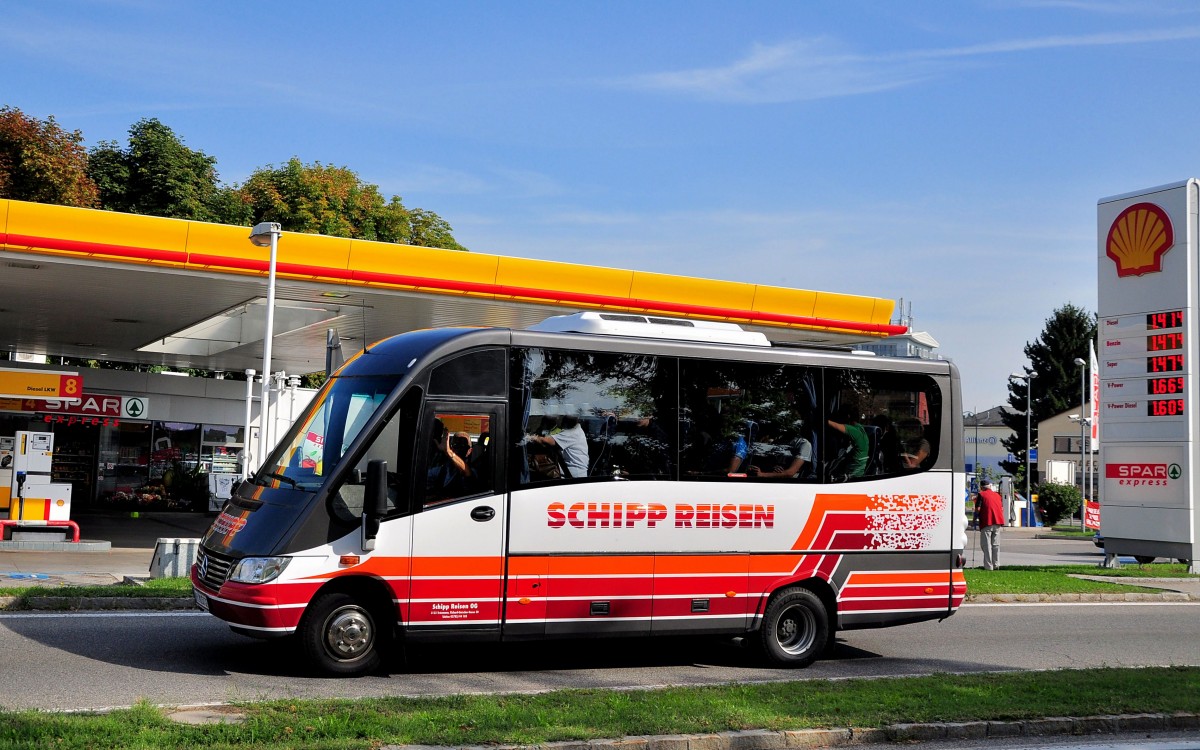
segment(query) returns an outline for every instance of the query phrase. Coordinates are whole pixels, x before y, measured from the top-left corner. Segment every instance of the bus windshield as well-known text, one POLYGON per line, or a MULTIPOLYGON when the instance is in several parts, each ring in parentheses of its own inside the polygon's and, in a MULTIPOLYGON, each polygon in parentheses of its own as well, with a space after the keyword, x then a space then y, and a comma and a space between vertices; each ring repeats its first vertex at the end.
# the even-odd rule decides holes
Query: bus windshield
POLYGON ((301 419, 297 421, 256 475, 254 483, 266 486, 284 486, 292 489, 313 490, 320 486, 355 439, 399 382, 401 375, 374 375, 362 377, 346 376, 333 378, 317 396, 301 419))

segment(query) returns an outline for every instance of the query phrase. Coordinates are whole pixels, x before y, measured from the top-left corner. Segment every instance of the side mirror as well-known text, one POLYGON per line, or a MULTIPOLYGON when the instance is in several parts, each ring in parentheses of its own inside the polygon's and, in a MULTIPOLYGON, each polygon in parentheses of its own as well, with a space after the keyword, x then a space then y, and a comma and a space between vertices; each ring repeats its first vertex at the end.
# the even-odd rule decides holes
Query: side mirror
POLYGON ((369 551, 375 549, 375 540, 378 534, 382 517, 387 513, 387 461, 379 459, 368 462, 362 519, 361 536, 361 546, 364 551, 369 551))

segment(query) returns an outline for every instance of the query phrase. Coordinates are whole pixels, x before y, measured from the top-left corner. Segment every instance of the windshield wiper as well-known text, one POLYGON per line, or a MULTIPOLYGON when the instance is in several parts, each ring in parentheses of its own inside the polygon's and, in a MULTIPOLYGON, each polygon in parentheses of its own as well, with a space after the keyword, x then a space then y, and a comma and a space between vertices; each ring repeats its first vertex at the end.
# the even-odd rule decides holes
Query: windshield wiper
POLYGON ((289 484, 294 488, 298 488, 298 482, 290 477, 282 474, 272 472, 264 475, 265 477, 275 479, 281 480, 289 484))

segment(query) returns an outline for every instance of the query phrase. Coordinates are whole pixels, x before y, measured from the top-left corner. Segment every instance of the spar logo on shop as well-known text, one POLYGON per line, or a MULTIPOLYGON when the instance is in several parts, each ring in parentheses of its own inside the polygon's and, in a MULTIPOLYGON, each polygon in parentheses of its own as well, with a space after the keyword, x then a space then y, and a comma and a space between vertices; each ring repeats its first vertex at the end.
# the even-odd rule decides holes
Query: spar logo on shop
POLYGON ((1167 486, 1170 481, 1179 479, 1183 473, 1179 464, 1153 463, 1110 463, 1106 465, 1105 473, 1106 479, 1115 479, 1120 486, 1167 486))

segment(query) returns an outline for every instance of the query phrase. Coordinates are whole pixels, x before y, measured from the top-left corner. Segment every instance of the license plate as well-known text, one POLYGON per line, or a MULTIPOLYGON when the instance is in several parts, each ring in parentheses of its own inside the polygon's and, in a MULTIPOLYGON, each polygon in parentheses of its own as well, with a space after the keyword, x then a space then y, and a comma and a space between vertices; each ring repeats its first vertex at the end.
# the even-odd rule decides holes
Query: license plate
POLYGON ((197 590, 194 590, 194 598, 196 603, 202 610, 207 611, 209 610, 209 604, 207 596, 203 593, 197 590))

